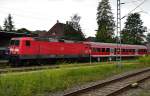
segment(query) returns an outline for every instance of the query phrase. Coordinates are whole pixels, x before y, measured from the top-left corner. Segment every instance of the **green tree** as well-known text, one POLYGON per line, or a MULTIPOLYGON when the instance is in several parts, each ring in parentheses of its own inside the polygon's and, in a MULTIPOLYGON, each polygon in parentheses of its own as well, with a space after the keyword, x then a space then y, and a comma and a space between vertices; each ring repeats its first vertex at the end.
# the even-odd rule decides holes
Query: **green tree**
POLYGON ((150 33, 148 33, 146 37, 147 42, 150 43, 150 33))
POLYGON ((5 18, 4 25, 4 30, 6 31, 10 31, 14 30, 14 27, 11 14, 10 13, 6 19, 5 18))
POLYGON ((114 32, 115 24, 113 14, 111 11, 111 7, 109 1, 110 0, 101 0, 101 3, 100 1, 97 9, 97 19, 98 29, 96 35, 96 41, 99 42, 113 42, 114 40, 113 41, 114 32))
POLYGON ((30 31, 29 30, 25 28, 20 28, 22 29, 18 29, 17 32, 22 33, 30 34, 32 32, 30 31))
POLYGON ((8 31, 8 23, 7 19, 5 19, 4 23, 4 27, 3 25, 4 28, 4 31, 8 31))
POLYGON ((77 14, 75 14, 71 17, 71 21, 69 22, 72 27, 77 31, 82 31, 79 23, 81 18, 82 17, 77 14))
POLYGON ((146 33, 146 27, 143 26, 143 23, 140 17, 140 14, 138 13, 132 13, 134 14, 130 14, 127 18, 127 21, 126 19, 124 30, 123 28, 121 36, 122 40, 122 43, 129 44, 142 44, 144 40, 144 36, 145 38, 144 33, 145 31, 146 33))
POLYGON ((79 24, 81 17, 76 14, 75 14, 71 17, 71 21, 68 21, 65 25, 64 32, 65 30, 64 34, 64 38, 66 39, 73 40, 79 40, 80 41, 85 40, 85 37, 83 33, 82 32, 80 24, 79 24))

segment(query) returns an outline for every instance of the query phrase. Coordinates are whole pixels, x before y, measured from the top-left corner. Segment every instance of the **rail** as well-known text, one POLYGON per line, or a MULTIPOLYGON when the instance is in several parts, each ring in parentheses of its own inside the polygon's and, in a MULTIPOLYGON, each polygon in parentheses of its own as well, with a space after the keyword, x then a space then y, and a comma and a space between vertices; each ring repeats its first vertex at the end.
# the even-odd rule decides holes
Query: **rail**
POLYGON ((70 91, 71 92, 64 92, 64 95, 62 96, 97 96, 96 94, 97 92, 98 96, 115 96, 120 93, 131 88, 131 84, 136 83, 134 82, 139 83, 145 80, 146 79, 150 78, 150 68, 145 68, 147 69, 142 69, 142 70, 131 73, 124 76, 122 76, 118 78, 111 79, 100 83, 98 83, 94 85, 79 89, 70 91), (116 86, 117 84, 117 88, 116 86), (118 86, 119 84, 119 88, 118 86))

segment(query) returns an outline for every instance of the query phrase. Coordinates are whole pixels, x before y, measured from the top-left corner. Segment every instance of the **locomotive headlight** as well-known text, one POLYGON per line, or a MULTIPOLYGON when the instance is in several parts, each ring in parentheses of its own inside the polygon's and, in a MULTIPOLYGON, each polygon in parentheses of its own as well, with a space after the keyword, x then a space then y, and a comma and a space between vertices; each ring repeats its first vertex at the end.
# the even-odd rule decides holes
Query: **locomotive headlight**
POLYGON ((13 50, 16 52, 17 52, 20 50, 18 49, 13 50))
POLYGON ((13 48, 10 48, 10 51, 13 51, 13 48))

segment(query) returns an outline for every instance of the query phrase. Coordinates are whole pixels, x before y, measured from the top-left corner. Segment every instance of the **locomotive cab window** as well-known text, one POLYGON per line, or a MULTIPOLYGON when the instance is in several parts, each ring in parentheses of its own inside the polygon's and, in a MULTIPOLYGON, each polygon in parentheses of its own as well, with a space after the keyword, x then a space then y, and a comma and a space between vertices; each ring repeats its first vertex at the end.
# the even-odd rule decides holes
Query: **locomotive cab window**
POLYGON ((19 40, 15 40, 15 45, 18 46, 19 46, 19 40))
POLYGON ((14 42, 16 41, 12 40, 10 41, 10 45, 14 45, 14 42))
POLYGON ((10 42, 10 46, 11 45, 19 46, 19 40, 11 40, 10 42))
POLYGON ((26 40, 25 44, 27 44, 25 45, 29 47, 31 45, 29 40, 26 40))

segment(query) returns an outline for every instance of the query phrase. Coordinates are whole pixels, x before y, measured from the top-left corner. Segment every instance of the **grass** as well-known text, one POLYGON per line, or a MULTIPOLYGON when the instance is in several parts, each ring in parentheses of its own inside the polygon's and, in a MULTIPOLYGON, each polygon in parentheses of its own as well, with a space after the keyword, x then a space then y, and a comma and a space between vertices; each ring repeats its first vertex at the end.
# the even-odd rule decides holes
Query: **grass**
POLYGON ((149 92, 147 91, 141 93, 137 96, 150 96, 150 90, 149 92))
POLYGON ((150 64, 150 56, 144 56, 139 58, 139 62, 145 64, 150 64))
MULTIPOLYGON (((60 67, 58 68, 62 68, 75 67, 88 66, 94 66, 92 65, 96 66, 94 65, 105 64, 116 64, 116 61, 110 61, 106 62, 92 62, 91 64, 89 63, 65 63, 57 65, 60 67)), ((123 60, 122 63, 124 64, 125 62, 125 64, 129 63, 130 64, 137 63, 140 61, 137 59, 133 59, 135 60, 123 60)))
POLYGON ((120 68, 116 67, 116 65, 110 64, 95 64, 92 66, 79 66, 79 64, 73 64, 68 66, 70 67, 66 67, 64 64, 60 69, 50 69, 38 71, 24 72, 17 72, 13 73, 1 74, 0 79, 0 96, 44 96, 43 94, 59 91, 61 91, 71 87, 75 85, 80 85, 89 82, 103 79, 114 75, 117 74, 132 70, 146 67, 150 67, 150 64, 146 64, 125 64, 120 68))

